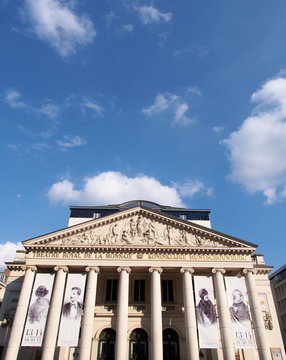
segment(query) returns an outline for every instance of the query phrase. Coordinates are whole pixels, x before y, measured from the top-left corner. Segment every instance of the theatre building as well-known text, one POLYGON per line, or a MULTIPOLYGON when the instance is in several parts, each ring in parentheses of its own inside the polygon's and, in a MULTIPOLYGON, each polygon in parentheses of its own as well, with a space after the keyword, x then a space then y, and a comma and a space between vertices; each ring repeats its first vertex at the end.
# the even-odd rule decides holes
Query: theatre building
POLYGON ((9 274, 6 290, 0 312, 0 340, 2 360, 76 360, 125 360, 129 359, 154 360, 271 360, 286 359, 268 278, 271 268, 264 263, 263 255, 256 253, 257 245, 211 229, 210 211, 169 207, 146 201, 131 201, 126 203, 115 205, 87 207, 72 207, 68 227, 23 242, 25 250, 18 251, 14 261, 7 263, 9 274))

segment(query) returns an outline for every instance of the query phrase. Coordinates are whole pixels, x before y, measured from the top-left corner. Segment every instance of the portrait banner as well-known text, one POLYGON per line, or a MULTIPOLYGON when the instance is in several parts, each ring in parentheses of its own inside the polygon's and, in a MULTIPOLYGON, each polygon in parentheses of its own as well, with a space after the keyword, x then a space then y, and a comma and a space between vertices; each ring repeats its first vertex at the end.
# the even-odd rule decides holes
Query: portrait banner
POLYGON ((219 333, 217 321, 217 317, 216 310, 214 304, 214 294, 212 276, 194 276, 194 282, 196 305, 196 312, 197 322, 199 337, 199 344, 200 348, 204 349, 211 348, 219 348, 219 333))
POLYGON ((225 277, 225 280, 228 298, 229 304, 229 309, 231 317, 232 323, 233 334, 236 348, 239 349, 254 348, 254 340, 251 322, 247 296, 246 292, 245 279, 242 277, 225 277))
POLYGON ((50 302, 54 279, 54 274, 46 273, 37 273, 36 275, 31 297, 29 305, 28 312, 24 328, 21 346, 41 346, 42 344, 47 318, 50 302))
POLYGON ((68 274, 68 276, 65 291, 61 317, 57 346, 71 346, 75 347, 78 345, 78 341, 82 315, 83 311, 83 299, 85 288, 86 274, 68 274))

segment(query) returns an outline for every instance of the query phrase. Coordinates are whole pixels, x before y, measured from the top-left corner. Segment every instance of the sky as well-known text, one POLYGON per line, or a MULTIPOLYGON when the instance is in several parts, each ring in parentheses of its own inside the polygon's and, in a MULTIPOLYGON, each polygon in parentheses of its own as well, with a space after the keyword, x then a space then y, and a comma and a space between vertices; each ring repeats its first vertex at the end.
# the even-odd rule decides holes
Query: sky
POLYGON ((286 161, 286 2, 262 0, 179 0, 0 0, 0 159, 1 163, 0 190, 0 267, 12 259, 24 240, 67 227, 70 205, 107 205, 138 199, 153 201, 164 205, 210 210, 213 229, 259 245, 257 252, 265 255, 266 263, 276 270, 285 263, 286 161))

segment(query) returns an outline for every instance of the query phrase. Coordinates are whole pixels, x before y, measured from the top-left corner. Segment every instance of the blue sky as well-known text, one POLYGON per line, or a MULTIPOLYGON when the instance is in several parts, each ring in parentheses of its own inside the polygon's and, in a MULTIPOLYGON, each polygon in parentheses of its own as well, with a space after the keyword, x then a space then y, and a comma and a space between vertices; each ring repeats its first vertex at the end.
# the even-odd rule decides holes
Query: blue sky
POLYGON ((207 0, 203 1, 82 0, 0 0, 0 88, 1 218, 0 237, 1 262, 12 258, 18 242, 67 226, 70 205, 103 205, 137 199, 145 199, 168 205, 212 209, 212 228, 260 245, 257 252, 265 254, 267 264, 279 267, 285 263, 284 225, 286 193, 286 49, 285 45, 286 23, 286 1, 207 0))

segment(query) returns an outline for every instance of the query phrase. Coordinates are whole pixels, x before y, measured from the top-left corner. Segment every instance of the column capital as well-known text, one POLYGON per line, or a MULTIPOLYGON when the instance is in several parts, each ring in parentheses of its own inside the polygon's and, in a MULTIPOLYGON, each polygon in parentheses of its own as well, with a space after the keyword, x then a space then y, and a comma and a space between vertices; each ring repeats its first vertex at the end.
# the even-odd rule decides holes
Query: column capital
POLYGON ((68 267, 66 266, 56 266, 54 267, 54 271, 56 271, 56 272, 60 270, 63 270, 64 272, 68 272, 68 267))
POLYGON ((225 269, 221 268, 213 268, 212 271, 213 274, 218 273, 222 273, 223 274, 227 271, 225 269))
POLYGON ((193 274, 195 272, 194 268, 190 267, 191 268, 181 268, 180 271, 181 273, 190 272, 188 273, 193 274))
POLYGON ((151 267, 150 269, 149 267, 149 272, 153 273, 153 272, 157 271, 160 275, 163 271, 164 270, 160 267, 151 267))
POLYGON ((85 269, 86 272, 89 272, 93 270, 97 273, 101 272, 100 271, 100 268, 96 266, 93 267, 91 266, 87 267, 85 269))
POLYGON ((249 273, 256 274, 257 272, 257 270, 253 268, 247 269, 249 268, 246 268, 242 270, 242 272, 245 276, 246 275, 249 273))
POLYGON ((131 272, 131 268, 129 267, 119 267, 117 268, 117 272, 119 272, 120 273, 125 270, 128 274, 129 273, 131 272))
POLYGON ((33 272, 36 272, 37 270, 37 266, 33 265, 24 265, 26 266, 22 266, 22 270, 25 271, 29 269, 33 272))

